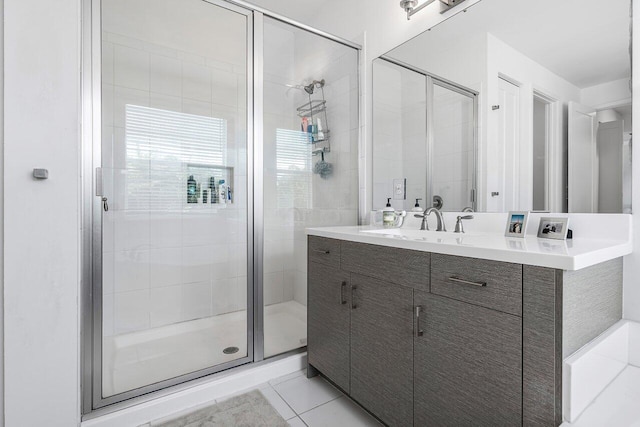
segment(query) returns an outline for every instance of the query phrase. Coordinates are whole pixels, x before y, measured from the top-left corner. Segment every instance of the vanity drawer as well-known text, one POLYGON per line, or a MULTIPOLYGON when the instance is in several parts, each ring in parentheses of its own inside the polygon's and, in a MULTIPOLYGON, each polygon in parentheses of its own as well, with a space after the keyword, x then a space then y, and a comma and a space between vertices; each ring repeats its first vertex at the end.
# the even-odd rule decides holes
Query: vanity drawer
POLYGON ((322 237, 312 236, 308 236, 308 261, 315 262, 334 267, 340 268, 340 259, 341 241, 322 237))
POLYGON ((502 262, 438 254, 432 254, 431 283, 431 293, 520 316, 522 315, 522 265, 502 262))
POLYGON ((345 271, 356 273, 420 290, 428 291, 430 276, 430 253, 426 252, 388 247, 347 241, 342 241, 341 268, 345 271))

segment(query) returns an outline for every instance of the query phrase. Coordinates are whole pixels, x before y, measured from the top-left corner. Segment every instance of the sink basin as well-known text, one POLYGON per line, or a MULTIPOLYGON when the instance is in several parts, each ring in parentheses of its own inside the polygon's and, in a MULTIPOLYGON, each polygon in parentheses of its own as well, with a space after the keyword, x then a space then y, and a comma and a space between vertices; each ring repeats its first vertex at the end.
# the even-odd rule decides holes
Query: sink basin
POLYGON ((458 238, 471 235, 477 235, 477 233, 457 233, 449 231, 444 232, 440 232, 432 230, 420 230, 397 228, 389 228, 387 229, 381 229, 363 230, 360 232, 373 234, 390 236, 409 239, 445 239, 458 238))

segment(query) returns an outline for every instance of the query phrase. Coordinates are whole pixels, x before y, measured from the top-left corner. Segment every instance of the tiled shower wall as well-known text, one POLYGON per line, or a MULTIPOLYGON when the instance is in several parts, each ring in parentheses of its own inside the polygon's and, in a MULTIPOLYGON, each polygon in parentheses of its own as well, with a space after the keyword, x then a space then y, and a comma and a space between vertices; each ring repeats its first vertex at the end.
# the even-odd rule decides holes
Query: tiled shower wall
MULTIPOLYGON (((278 22, 266 19, 265 23, 264 164, 265 241, 264 256, 264 296, 266 305, 293 300, 306 306, 307 274, 307 251, 305 227, 329 225, 357 225, 358 207, 358 90, 357 53, 353 50, 278 22), (278 134, 278 129, 295 133, 300 131, 301 119, 297 116, 296 108, 309 101, 307 93, 297 86, 325 78, 325 95, 327 102, 327 122, 322 125, 330 131, 331 152, 325 155, 325 161, 333 164, 333 174, 325 179, 312 172, 313 165, 320 160, 320 156, 311 156, 312 145, 308 144, 300 153, 299 160, 307 166, 299 179, 300 189, 289 201, 292 205, 283 206, 283 183, 278 181, 278 134)), ((312 99, 321 99, 320 90, 316 89, 312 99)))
MULTIPOLYGON (((103 32, 103 108, 102 163, 105 170, 105 190, 109 196, 110 210, 104 214, 103 244, 103 289, 104 335, 120 334, 238 310, 246 307, 246 172, 246 135, 245 110, 246 72, 243 52, 238 53, 239 61, 224 63, 189 52, 109 32, 103 32), (151 155, 147 166, 127 164, 126 105, 133 105, 203 117, 221 118, 225 120, 227 135, 225 166, 233 167, 236 193, 234 203, 223 208, 201 205, 176 207, 175 203, 161 204, 169 196, 181 201, 186 200, 186 173, 180 159, 155 161, 151 155), (137 182, 161 183, 149 193, 139 194, 133 191, 137 182)), ((150 139, 149 148, 153 153, 155 143, 150 139)))

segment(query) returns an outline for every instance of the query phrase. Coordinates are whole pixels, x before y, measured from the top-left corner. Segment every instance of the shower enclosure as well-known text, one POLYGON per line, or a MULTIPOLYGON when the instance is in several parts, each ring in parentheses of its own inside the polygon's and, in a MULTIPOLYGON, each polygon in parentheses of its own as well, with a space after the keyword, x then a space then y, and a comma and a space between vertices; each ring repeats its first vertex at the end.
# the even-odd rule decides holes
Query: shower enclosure
POLYGON ((85 0, 85 71, 84 90, 85 151, 84 278, 91 285, 83 291, 84 339, 83 412, 87 412, 201 377, 306 346, 306 226, 355 225, 358 217, 358 47, 238 2, 189 0, 85 0))

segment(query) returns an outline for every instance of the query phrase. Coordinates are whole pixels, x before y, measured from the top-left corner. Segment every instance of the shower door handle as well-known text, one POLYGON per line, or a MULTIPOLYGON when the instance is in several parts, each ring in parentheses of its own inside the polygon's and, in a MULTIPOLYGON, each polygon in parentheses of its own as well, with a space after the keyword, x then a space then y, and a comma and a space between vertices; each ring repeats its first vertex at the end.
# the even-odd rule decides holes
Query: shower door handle
POLYGON ((108 199, 104 195, 103 172, 102 168, 98 167, 96 170, 96 196, 101 197, 102 205, 104 212, 108 212, 109 208, 108 203, 108 199))
POLYGON ((342 281, 340 289, 340 301, 341 305, 343 305, 347 304, 347 301, 344 295, 344 293, 347 283, 346 281, 342 281))
POLYGON ((101 167, 97 167, 96 170, 95 180, 96 184, 96 191, 95 195, 98 197, 103 197, 104 190, 103 187, 104 187, 103 182, 103 171, 101 167))

